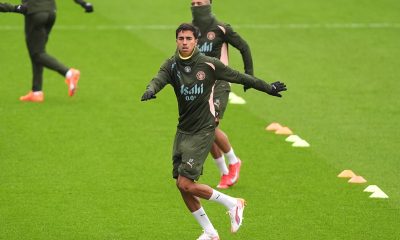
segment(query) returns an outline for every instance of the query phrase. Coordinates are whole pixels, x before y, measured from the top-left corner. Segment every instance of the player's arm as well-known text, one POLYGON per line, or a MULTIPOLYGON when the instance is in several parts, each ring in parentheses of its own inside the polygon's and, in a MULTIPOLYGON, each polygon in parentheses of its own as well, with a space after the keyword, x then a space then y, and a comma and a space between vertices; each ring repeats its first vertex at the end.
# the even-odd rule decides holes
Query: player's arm
POLYGON ((278 97, 283 97, 280 93, 282 91, 286 91, 287 89, 285 84, 278 81, 273 83, 269 84, 262 80, 250 75, 241 73, 227 66, 217 59, 215 57, 213 63, 215 69, 216 79, 219 79, 234 83, 240 84, 251 87, 255 89, 260 91, 265 92, 270 95, 278 97))
POLYGON ((227 25, 224 25, 226 31, 225 34, 225 38, 228 43, 240 51, 242 58, 244 66, 245 73, 254 76, 253 62, 250 48, 247 42, 236 32, 233 29, 229 24, 225 24, 227 25))
POLYGON ((83 0, 74 0, 75 2, 76 3, 82 6, 85 10, 85 12, 89 13, 94 11, 93 6, 92 4, 83 0))
POLYGON ((156 94, 160 91, 169 83, 170 75, 169 69, 171 69, 169 62, 168 60, 167 62, 162 65, 158 73, 150 82, 147 86, 145 91, 141 98, 141 101, 145 101, 150 100, 154 98, 156 98, 156 94))
POLYGON ((26 6, 22 4, 18 5, 15 5, 7 3, 0 3, 0 12, 12 12, 17 13, 24 14, 28 11, 27 10, 26 6))

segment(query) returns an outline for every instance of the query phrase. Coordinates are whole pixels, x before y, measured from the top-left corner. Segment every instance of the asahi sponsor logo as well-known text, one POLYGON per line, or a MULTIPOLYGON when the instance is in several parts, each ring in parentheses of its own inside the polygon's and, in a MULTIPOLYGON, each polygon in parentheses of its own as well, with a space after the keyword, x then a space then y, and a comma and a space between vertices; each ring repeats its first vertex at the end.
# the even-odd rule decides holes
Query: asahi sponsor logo
POLYGON ((214 51, 213 50, 213 43, 211 42, 212 43, 205 42, 203 45, 199 46, 199 48, 200 52, 205 53, 214 51))
POLYGON ((183 95, 186 101, 192 101, 196 99, 199 95, 203 94, 204 90, 203 84, 195 84, 195 85, 191 87, 192 88, 182 85, 180 91, 181 95, 183 95))

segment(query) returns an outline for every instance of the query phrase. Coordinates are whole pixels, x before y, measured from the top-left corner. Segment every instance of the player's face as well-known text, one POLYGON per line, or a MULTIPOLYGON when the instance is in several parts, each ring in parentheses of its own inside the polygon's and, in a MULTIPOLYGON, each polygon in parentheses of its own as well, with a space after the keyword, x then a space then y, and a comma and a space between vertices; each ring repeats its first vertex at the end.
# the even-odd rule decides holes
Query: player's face
POLYGON ((183 31, 179 32, 176 40, 177 46, 181 56, 183 57, 187 57, 191 55, 194 49, 197 45, 197 40, 194 36, 193 32, 191 31, 185 30, 187 31, 183 31))
POLYGON ((210 5, 210 0, 192 0, 192 1, 191 5, 193 6, 197 6, 210 5))

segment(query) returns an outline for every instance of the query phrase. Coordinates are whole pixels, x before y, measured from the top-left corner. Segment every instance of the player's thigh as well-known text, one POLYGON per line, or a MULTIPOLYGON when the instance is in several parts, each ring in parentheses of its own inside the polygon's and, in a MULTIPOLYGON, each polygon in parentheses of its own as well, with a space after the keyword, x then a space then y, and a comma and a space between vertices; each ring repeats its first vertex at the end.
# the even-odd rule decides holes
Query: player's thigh
POLYGON ((47 42, 48 38, 48 30, 46 29, 46 25, 49 19, 50 13, 46 12, 39 12, 27 16, 25 29, 26 39, 30 54, 33 55, 39 53, 45 52, 45 46, 47 42))
POLYGON ((229 95, 230 91, 226 90, 224 90, 222 91, 216 92, 214 95, 214 104, 216 113, 218 118, 221 119, 223 118, 225 110, 226 110, 228 103, 229 99, 229 95))
POLYGON ((179 132, 176 132, 174 140, 173 148, 172 153, 172 163, 173 167, 172 174, 173 178, 177 179, 179 174, 178 170, 180 165, 181 165, 182 159, 182 154, 181 150, 180 145, 183 140, 183 134, 179 132))
POLYGON ((182 142, 180 146, 181 152, 181 163, 178 169, 178 174, 194 180, 198 180, 203 170, 203 166, 211 148, 213 142, 214 142, 215 133, 213 130, 212 132, 208 132, 191 135, 185 135, 182 142))

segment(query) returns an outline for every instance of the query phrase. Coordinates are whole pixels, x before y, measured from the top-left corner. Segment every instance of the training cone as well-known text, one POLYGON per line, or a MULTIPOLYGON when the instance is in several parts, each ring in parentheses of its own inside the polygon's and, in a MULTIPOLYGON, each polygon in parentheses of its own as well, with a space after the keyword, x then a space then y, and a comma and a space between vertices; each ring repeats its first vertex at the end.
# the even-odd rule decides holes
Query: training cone
POLYGON ((362 191, 367 192, 373 193, 377 191, 383 191, 376 185, 370 185, 362 191))
POLYGON ((351 178, 356 176, 356 174, 351 170, 344 170, 337 176, 340 178, 351 178))
POLYGON ((267 132, 268 131, 276 131, 281 128, 283 127, 278 123, 275 122, 270 124, 266 127, 267 132))
POLYGON ((229 103, 232 104, 240 104, 238 105, 246 104, 246 101, 244 99, 237 95, 232 92, 230 92, 229 97, 229 103))
POLYGON ((283 127, 275 131, 275 134, 282 135, 291 135, 294 133, 287 127, 283 127))
POLYGON ((348 182, 351 183, 357 183, 359 184, 367 182, 368 181, 361 176, 355 176, 351 178, 348 182))
POLYGON ((378 189, 380 190, 374 192, 374 193, 369 196, 371 198, 389 198, 389 196, 385 194, 382 190, 378 189))
POLYGON ((301 140, 303 140, 297 135, 291 135, 284 140, 287 142, 295 142, 301 140))
POLYGON ((228 102, 231 104, 242 105, 246 104, 246 101, 244 99, 240 98, 234 98, 236 99, 232 99, 228 102))
POLYGON ((310 147, 310 144, 306 141, 301 139, 297 141, 292 144, 293 147, 310 147))

